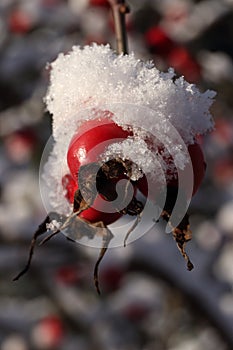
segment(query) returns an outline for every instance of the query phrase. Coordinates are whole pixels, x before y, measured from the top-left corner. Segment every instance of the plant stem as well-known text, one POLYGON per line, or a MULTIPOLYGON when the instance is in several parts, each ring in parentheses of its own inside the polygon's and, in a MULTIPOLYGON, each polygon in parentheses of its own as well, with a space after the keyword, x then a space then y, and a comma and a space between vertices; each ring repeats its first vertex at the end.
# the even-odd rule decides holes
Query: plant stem
POLYGON ((129 11, 129 7, 128 6, 125 2, 125 0, 108 0, 112 9, 114 22, 115 26, 116 39, 117 51, 118 54, 128 54, 127 35, 125 21, 125 15, 130 12, 129 11))

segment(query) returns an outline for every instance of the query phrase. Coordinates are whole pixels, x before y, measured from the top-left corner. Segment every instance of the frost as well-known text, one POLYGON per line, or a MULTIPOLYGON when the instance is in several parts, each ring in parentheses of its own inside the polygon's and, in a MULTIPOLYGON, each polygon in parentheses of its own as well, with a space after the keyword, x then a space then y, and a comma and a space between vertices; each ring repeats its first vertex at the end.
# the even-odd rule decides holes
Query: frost
POLYGON ((50 221, 52 222, 46 224, 46 226, 47 230, 51 230, 53 232, 57 232, 60 228, 62 224, 62 223, 55 220, 50 221))
POLYGON ((143 62, 135 57, 133 53, 126 55, 118 55, 108 46, 94 44, 84 47, 74 46, 68 54, 59 54, 58 58, 51 64, 50 84, 45 100, 48 110, 53 116, 53 135, 55 143, 52 153, 46 166, 45 177, 52 194, 51 202, 55 210, 68 208, 61 184, 61 177, 69 171, 66 162, 66 155, 70 141, 81 123, 85 120, 101 117, 101 110, 109 110, 112 114, 112 119, 118 124, 125 128, 131 127, 133 132, 133 138, 108 148, 106 155, 110 155, 111 151, 129 158, 138 163, 138 172, 135 177, 140 176, 140 168, 146 173, 158 176, 156 165, 158 161, 164 170, 164 165, 161 157, 153 153, 144 142, 148 134, 155 136, 159 143, 165 145, 165 152, 171 154, 177 167, 183 169, 187 160, 187 152, 185 155, 185 146, 193 143, 197 134, 204 134, 213 129, 213 122, 209 109, 216 94, 212 91, 200 92, 194 84, 190 84, 182 78, 175 79, 174 69, 170 68, 167 73, 161 73, 151 61, 143 62))
MULTIPOLYGON (((213 125, 209 109, 215 93, 211 92, 202 93, 193 85, 180 78, 173 82, 174 72, 170 69, 168 73, 161 73, 149 62, 145 63, 137 59, 133 53, 125 56, 118 56, 110 49, 109 45, 103 46, 93 45, 82 48, 75 46, 69 54, 59 54, 58 58, 51 64, 51 83, 45 100, 48 109, 53 115, 53 133, 56 140, 64 132, 72 135, 75 127, 86 116, 77 114, 85 108, 99 106, 112 103, 130 103, 148 106, 161 115, 161 123, 168 118, 173 125, 188 143, 192 143, 194 137, 197 133, 202 134, 211 129, 213 125), (77 115, 78 120, 74 120, 77 115)), ((145 119, 140 121, 147 130, 151 128, 150 122, 145 119)), ((128 125, 127 115, 122 122, 128 125)))
POLYGON ((103 154, 102 158, 105 162, 112 158, 121 157, 123 160, 128 159, 135 161, 136 157, 139 161, 136 161, 137 166, 132 173, 131 180, 135 181, 142 177, 144 172, 146 175, 153 174, 157 179, 161 177, 161 181, 163 181, 163 171, 161 174, 161 163, 164 163, 163 159, 148 149, 148 147, 145 141, 141 139, 130 138, 118 143, 114 143, 107 147, 107 151, 103 154), (135 149, 138 155, 135 157, 135 151, 135 149))

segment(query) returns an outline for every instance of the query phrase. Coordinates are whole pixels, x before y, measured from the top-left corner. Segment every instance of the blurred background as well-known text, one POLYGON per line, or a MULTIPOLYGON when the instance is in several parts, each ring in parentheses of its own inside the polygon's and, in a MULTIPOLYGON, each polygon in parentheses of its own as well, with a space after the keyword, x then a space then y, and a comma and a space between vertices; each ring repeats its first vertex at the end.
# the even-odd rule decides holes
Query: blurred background
POLYGON ((0 350, 54 349, 81 350, 156 350, 224 350, 233 348, 233 119, 233 0, 128 0, 131 10, 127 18, 129 50, 133 50, 138 58, 154 60, 157 67, 165 72, 171 66, 188 81, 196 83, 201 90, 212 89, 217 91, 217 97, 212 109, 217 128, 202 141, 208 166, 206 176, 201 188, 192 201, 190 209, 193 239, 188 245, 187 250, 195 266, 193 272, 188 272, 171 236, 164 233, 164 225, 158 226, 155 234, 153 229, 142 238, 126 247, 108 250, 100 269, 100 281, 102 296, 98 297, 93 284, 93 269, 99 251, 67 241, 62 234, 36 250, 31 270, 17 282, 12 282, 12 278, 25 265, 31 236, 46 215, 40 196, 38 178, 40 159, 45 145, 51 133, 51 119, 45 108, 43 101, 48 84, 49 72, 45 65, 55 59, 59 52, 68 52, 73 45, 84 45, 92 42, 109 43, 115 49, 114 26, 107 0, 0 0, 0 239, 0 350))

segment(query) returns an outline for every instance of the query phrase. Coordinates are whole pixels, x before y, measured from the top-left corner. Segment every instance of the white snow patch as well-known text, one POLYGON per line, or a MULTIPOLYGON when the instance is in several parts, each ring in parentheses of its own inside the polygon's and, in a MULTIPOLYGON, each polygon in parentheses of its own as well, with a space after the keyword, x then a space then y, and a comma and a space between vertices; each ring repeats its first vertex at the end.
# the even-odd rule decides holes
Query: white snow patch
POLYGON ((134 161, 137 156, 138 160, 136 162, 137 166, 132 173, 131 180, 135 181, 142 177, 144 173, 149 175, 149 174, 153 173, 158 180, 158 177, 162 176, 161 181, 163 181, 163 173, 161 173, 161 168, 160 164, 164 162, 161 156, 160 157, 148 149, 148 147, 145 141, 139 138, 133 139, 135 138, 128 138, 123 141, 118 143, 114 143, 107 147, 106 151, 103 155, 103 160, 107 161, 110 159, 119 157, 123 159, 123 160, 128 159, 134 161), (137 153, 135 158, 135 149, 137 153))
POLYGON ((135 57, 134 52, 127 55, 118 55, 108 46, 94 44, 84 47, 74 46, 68 54, 61 53, 51 65, 50 85, 45 100, 48 110, 53 116, 53 135, 55 142, 53 150, 45 167, 44 176, 51 192, 51 203, 54 209, 62 212, 71 210, 64 196, 64 191, 61 184, 61 177, 70 171, 65 160, 70 141, 82 122, 89 119, 95 119, 101 116, 102 111, 108 109, 112 114, 112 120, 124 128, 131 128, 133 132, 132 137, 120 143, 109 146, 104 156, 110 156, 111 152, 132 160, 138 165, 139 171, 134 173, 135 177, 140 177, 140 168, 147 174, 157 177, 156 166, 159 162, 165 172, 163 158, 151 149, 146 142, 148 135, 152 136, 154 144, 164 144, 164 153, 171 154, 177 167, 183 169, 187 161, 187 155, 186 146, 193 143, 197 134, 204 134, 213 129, 213 122, 209 110, 216 92, 208 91, 201 93, 194 84, 190 84, 182 78, 175 79, 175 74, 172 68, 166 73, 161 73, 151 61, 143 62, 135 57))
POLYGON ((53 220, 49 223, 46 224, 46 226, 47 230, 51 230, 53 232, 57 232, 60 228, 62 224, 63 223, 59 222, 58 221, 54 219, 55 220, 53 220))

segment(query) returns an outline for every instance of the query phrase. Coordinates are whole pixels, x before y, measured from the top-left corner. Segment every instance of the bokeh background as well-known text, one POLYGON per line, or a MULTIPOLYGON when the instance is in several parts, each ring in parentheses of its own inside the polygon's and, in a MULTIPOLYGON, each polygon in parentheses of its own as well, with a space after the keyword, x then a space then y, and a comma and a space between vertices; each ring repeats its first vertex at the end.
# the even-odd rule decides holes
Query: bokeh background
POLYGON ((212 110, 217 129, 201 141, 208 165, 206 177, 199 191, 193 199, 190 209, 193 239, 186 247, 196 268, 192 272, 188 272, 171 236, 164 233, 163 224, 126 248, 116 248, 108 251, 100 269, 101 297, 97 295, 93 285, 92 274, 98 251, 69 242, 61 234, 42 247, 37 247, 30 272, 19 281, 12 283, 12 278, 25 265, 31 236, 46 214, 40 196, 38 178, 40 159, 45 145, 51 133, 51 118, 45 110, 43 99, 48 85, 49 71, 46 67, 61 51, 68 52, 73 45, 84 45, 93 42, 115 45, 113 22, 107 0, 0 0, 0 239, 0 350, 55 349, 80 350, 198 350, 233 349, 233 116, 233 0, 163 0, 128 0, 132 12, 127 17, 129 47, 139 58, 153 60, 158 68, 165 71, 171 66, 188 81, 196 83, 201 90, 214 89, 218 94, 212 110))

